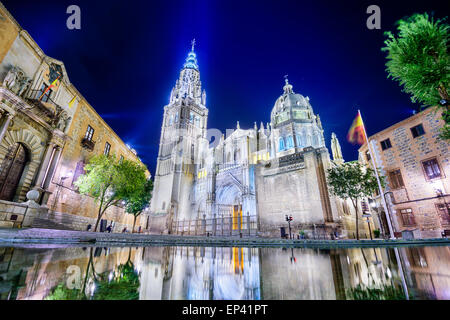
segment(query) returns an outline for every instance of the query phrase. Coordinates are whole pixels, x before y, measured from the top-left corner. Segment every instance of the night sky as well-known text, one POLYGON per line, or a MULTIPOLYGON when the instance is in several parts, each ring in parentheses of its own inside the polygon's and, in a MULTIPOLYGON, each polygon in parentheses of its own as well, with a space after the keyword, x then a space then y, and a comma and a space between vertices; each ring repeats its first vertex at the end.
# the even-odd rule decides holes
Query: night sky
POLYGON ((359 107, 370 135, 408 117, 418 105, 413 104, 397 83, 387 78, 385 70, 386 54, 380 50, 384 40, 383 31, 394 30, 396 20, 414 13, 433 12, 436 18, 449 16, 449 5, 444 1, 283 1, 167 1, 90 1, 63 0, 53 1, 1 0, 24 29, 28 31, 47 55, 64 62, 71 82, 124 141, 136 149, 140 157, 154 174, 158 149, 163 111, 190 47, 192 37, 197 41, 196 50, 203 88, 206 89, 209 112, 208 127, 223 130, 235 127, 238 119, 242 128, 252 128, 254 123, 269 122, 271 110, 276 99, 282 94, 283 76, 287 74, 295 92, 309 97, 315 113, 320 114, 328 148, 330 144, 331 133, 335 132, 340 140, 345 160, 357 159, 357 147, 346 142, 346 135, 359 107), (81 30, 66 29, 66 7, 75 3, 81 7, 81 30), (381 30, 370 30, 365 26, 368 15, 365 8, 375 3, 381 7, 381 30))

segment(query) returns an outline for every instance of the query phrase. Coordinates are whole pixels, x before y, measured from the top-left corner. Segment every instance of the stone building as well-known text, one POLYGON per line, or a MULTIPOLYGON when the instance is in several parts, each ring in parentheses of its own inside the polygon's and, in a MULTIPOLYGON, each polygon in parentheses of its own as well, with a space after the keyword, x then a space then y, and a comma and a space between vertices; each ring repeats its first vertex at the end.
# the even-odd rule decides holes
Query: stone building
POLYGON ((326 182, 326 170, 332 164, 324 141, 322 125, 319 116, 315 114, 308 98, 294 92, 287 79, 282 94, 276 101, 271 114, 270 123, 249 129, 241 129, 238 121, 235 130, 227 130, 226 137, 214 129, 207 129, 208 109, 206 105, 206 95, 201 86, 199 69, 195 52, 192 47, 171 94, 169 104, 165 105, 155 180, 155 186, 151 206, 151 230, 155 232, 184 233, 193 234, 205 233, 235 235, 240 233, 279 236, 287 226, 285 215, 293 215, 292 225, 296 233, 301 229, 310 232, 320 232, 329 237, 330 232, 339 225, 336 199, 329 194, 326 182), (211 137, 215 138, 210 145, 211 137))
MULTIPOLYGON (((439 139, 439 131, 444 123, 439 112, 434 108, 428 108, 369 137, 374 159, 381 175, 386 176, 386 186, 384 193, 392 223, 394 232, 411 231, 415 237, 441 237, 441 231, 450 229, 450 218, 449 214, 450 202, 450 151, 448 142, 439 139)), ((368 165, 372 166, 366 143, 359 149, 360 161, 368 165)), ((375 199, 376 210, 385 213, 380 202, 381 198, 379 194, 375 199)), ((388 233, 386 223, 384 223, 385 233, 388 233)))
MULTIPOLYGON (((127 147, 71 83, 63 62, 47 56, 25 30, 17 23, 0 2, 0 193, 0 201, 25 202, 27 192, 33 188, 41 193, 38 202, 43 206, 49 208, 49 213, 37 219, 37 226, 66 228, 82 230, 95 221, 97 206, 92 198, 80 195, 74 187, 73 183, 79 175, 84 173, 83 168, 91 156, 103 153, 114 153, 119 157, 140 162, 135 151, 127 147)), ((132 225, 133 219, 130 215, 124 214, 123 208, 113 207, 107 211, 105 220, 114 221, 118 228, 132 225)), ((143 227, 147 219, 143 217, 136 225, 143 227)), ((105 221, 102 226, 109 222, 105 221)))

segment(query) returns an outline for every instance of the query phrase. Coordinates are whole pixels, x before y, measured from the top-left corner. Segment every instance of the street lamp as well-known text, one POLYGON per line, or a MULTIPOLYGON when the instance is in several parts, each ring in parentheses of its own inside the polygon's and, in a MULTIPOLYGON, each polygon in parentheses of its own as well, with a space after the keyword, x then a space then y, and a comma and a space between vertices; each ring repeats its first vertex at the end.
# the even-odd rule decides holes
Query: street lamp
POLYGON ((285 218, 288 223, 289 229, 289 239, 292 239, 291 232, 291 227, 290 223, 293 219, 292 215, 286 215, 285 218))
POLYGON ((369 213, 364 213, 362 216, 362 217, 367 219, 366 222, 367 220, 369 231, 371 241, 372 240, 373 240, 371 228, 369 219, 371 216, 371 214, 369 213))

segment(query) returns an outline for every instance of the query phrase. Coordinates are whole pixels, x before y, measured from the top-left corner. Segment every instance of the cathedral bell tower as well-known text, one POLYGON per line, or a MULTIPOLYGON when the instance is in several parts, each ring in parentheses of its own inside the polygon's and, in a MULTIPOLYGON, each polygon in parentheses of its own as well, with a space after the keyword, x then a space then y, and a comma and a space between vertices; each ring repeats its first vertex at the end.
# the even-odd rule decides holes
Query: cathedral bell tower
POLYGON ((206 106, 206 94, 201 87, 200 74, 195 51, 194 52, 195 40, 192 40, 192 50, 189 52, 179 76, 170 94, 169 104, 164 107, 164 112, 155 179, 155 186, 151 206, 151 212, 157 216, 167 216, 165 230, 170 229, 171 220, 190 219, 191 193, 194 177, 198 169, 200 149, 207 145, 206 134, 208 110, 206 106))

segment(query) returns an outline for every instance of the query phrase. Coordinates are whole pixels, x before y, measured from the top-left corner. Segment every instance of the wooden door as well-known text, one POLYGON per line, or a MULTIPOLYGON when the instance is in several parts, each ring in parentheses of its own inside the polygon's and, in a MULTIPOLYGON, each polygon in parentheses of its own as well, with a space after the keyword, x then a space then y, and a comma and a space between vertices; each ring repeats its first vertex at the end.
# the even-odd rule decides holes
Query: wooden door
POLYGON ((0 177, 0 199, 3 200, 12 201, 16 193, 18 185, 27 162, 27 151, 23 145, 18 142, 9 148, 8 152, 3 161, 1 166, 0 177))

